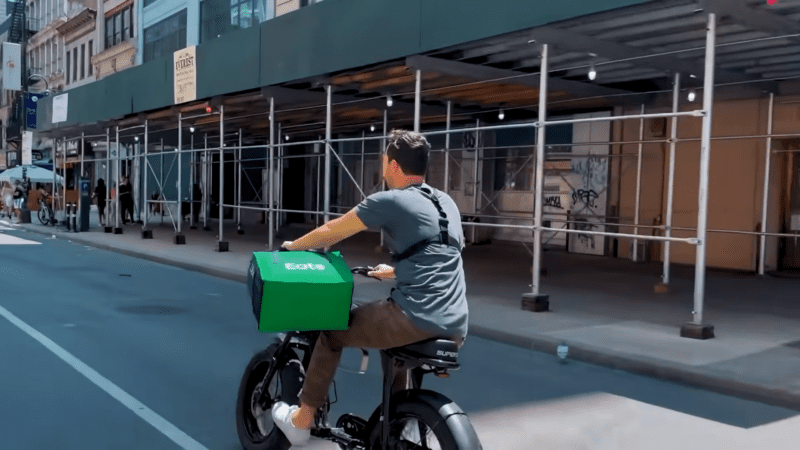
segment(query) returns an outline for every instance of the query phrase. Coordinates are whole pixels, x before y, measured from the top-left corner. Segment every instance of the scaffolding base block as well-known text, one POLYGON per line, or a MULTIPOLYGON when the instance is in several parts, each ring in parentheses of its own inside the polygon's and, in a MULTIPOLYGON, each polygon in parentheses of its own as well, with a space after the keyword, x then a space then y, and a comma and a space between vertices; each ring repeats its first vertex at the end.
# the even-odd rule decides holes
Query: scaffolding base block
POLYGON ((211 228, 207 226, 204 226, 203 229, 205 231, 211 231, 211 228))
POLYGON ((153 234, 152 230, 142 230, 142 239, 153 239, 153 234))
POLYGON ((113 234, 122 234, 123 232, 122 228, 121 228, 118 227, 113 229, 113 234))
POLYGON ((237 234, 242 235, 245 233, 243 228, 240 226, 238 226, 237 229, 237 234))
POLYGON ((537 312, 544 312, 549 311, 549 295, 541 294, 535 294, 527 293, 523 294, 521 304, 522 310, 537 312))
POLYGON ((705 340, 706 339, 714 338, 714 329, 713 325, 707 324, 702 324, 686 323, 681 327, 680 336, 682 337, 705 340))
POLYGON ((215 250, 219 252, 225 252, 229 251, 229 243, 225 241, 218 241, 217 246, 215 250))
POLYGON ((659 283, 654 286, 654 292, 660 294, 665 294, 669 292, 669 285, 664 283, 659 283))
POLYGON ((190 226, 190 229, 197 229, 197 227, 195 226, 190 226))
POLYGON ((107 226, 105 227, 104 228, 104 232, 107 233, 112 233, 113 231, 113 227, 107 226))
POLYGON ((181 234, 176 234, 175 237, 175 244, 178 245, 185 245, 186 243, 185 235, 181 234))

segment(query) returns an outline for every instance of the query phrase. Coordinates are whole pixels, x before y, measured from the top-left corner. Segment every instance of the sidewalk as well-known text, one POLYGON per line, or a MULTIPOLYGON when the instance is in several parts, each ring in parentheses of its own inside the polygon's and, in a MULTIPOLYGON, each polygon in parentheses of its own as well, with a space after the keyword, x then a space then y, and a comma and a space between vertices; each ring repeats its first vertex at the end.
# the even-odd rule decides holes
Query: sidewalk
MULTIPOLYGON (((531 255, 520 243, 497 243, 468 247, 463 251, 470 310, 470 334, 555 354, 556 346, 562 342, 569 344, 569 358, 684 383, 706 389, 800 411, 800 279, 710 271, 707 275, 704 320, 715 326, 715 338, 703 341, 679 337, 680 326, 692 318, 693 267, 673 267, 669 294, 655 294, 652 287, 660 281, 661 263, 637 264, 627 260, 550 252, 543 253, 543 263, 549 273, 542 278, 542 292, 550 295, 550 312, 536 313, 521 310, 521 295, 531 288, 531 255)), ((267 251, 267 228, 263 225, 245 225, 245 234, 239 235, 232 220, 225 223, 224 238, 229 242, 230 252, 215 252, 219 226, 217 221, 208 222, 212 231, 191 230, 187 221, 183 223, 186 245, 174 245, 174 233, 168 218, 151 223, 154 239, 142 240, 140 225, 126 225, 122 235, 107 234, 94 222, 90 232, 70 233, 62 226, 42 226, 34 216, 33 223, 17 227, 37 233, 242 282, 253 251, 267 251)), ((350 266, 391 263, 390 254, 376 252, 379 241, 377 233, 362 233, 332 248, 341 251, 350 266)), ((390 284, 365 280, 356 291, 356 301, 386 297, 390 284)), ((292 228, 275 238, 275 245, 301 236, 302 230, 292 228)))

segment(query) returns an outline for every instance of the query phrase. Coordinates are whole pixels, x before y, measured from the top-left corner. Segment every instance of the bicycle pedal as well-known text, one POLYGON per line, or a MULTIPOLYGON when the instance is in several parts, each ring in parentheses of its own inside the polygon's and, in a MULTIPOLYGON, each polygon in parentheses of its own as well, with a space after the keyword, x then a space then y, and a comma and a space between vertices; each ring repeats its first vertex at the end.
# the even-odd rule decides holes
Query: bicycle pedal
POLYGON ((341 428, 347 434, 363 441, 367 437, 363 435, 366 434, 368 422, 364 419, 352 414, 344 414, 337 420, 337 428, 341 428))

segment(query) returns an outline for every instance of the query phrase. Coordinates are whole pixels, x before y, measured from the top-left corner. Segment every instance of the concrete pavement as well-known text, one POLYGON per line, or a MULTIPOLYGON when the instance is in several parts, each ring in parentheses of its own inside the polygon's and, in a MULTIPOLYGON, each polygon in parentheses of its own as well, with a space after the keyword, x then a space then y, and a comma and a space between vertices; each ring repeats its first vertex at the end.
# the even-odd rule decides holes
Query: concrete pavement
MULTIPOLYGON (((622 259, 604 258, 545 251, 543 259, 549 274, 542 279, 543 292, 550 295, 550 312, 536 313, 520 310, 521 293, 530 290, 530 254, 521 243, 496 243, 465 248, 464 257, 470 312, 470 334, 554 354, 558 343, 569 344, 569 358, 679 382, 718 392, 800 411, 800 294, 800 280, 713 271, 708 272, 704 319, 715 326, 716 338, 704 341, 679 337, 680 326, 691 319, 693 279, 692 267, 674 267, 669 294, 655 294, 652 287, 660 281, 660 263, 637 264, 622 259)), ((29 231, 242 282, 253 251, 268 251, 266 226, 247 224, 243 235, 236 234, 236 223, 226 221, 223 237, 230 243, 230 252, 215 252, 219 223, 210 223, 212 231, 190 230, 187 221, 183 225, 187 245, 174 245, 174 232, 167 217, 165 225, 151 224, 154 239, 142 240, 140 225, 126 225, 122 235, 106 234, 95 222, 90 232, 70 233, 62 226, 43 226, 37 223, 16 226, 29 231)), ((342 252, 350 266, 391 263, 388 253, 375 251, 379 241, 377 233, 363 233, 333 247, 342 252)), ((366 283, 355 296, 381 298, 389 291, 389 283, 366 283)), ((275 244, 301 236, 304 230, 287 228, 276 238, 275 244)))

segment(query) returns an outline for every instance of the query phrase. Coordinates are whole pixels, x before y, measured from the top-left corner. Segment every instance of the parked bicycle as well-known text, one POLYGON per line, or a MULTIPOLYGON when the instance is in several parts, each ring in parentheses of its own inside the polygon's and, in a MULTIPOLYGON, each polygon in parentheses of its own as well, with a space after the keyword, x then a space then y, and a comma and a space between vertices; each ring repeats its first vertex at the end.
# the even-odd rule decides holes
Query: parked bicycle
MULTIPOLYGON (((317 413, 311 435, 337 443, 343 450, 358 449, 372 450, 385 449, 399 450, 416 449, 473 450, 483 449, 468 416, 451 400, 438 392, 421 389, 423 376, 431 373, 446 379, 450 371, 459 369, 457 343, 446 339, 430 339, 401 347, 381 351, 383 364, 383 393, 382 402, 368 420, 349 413, 342 415, 333 428, 329 423, 330 398, 317 413), (392 395, 392 368, 411 371, 412 389, 400 391, 392 395)), ((291 444, 273 422, 271 411, 273 403, 281 401, 294 405, 299 403, 298 397, 319 331, 281 333, 276 341, 254 356, 247 365, 239 387, 236 411, 237 433, 245 450, 288 449, 291 444)), ((366 276, 373 267, 355 267, 350 272, 366 276)), ((369 355, 364 349, 360 373, 365 373, 369 355)))
POLYGON ((38 218, 40 222, 44 225, 56 224, 57 222, 53 211, 49 204, 46 202, 46 198, 43 197, 39 199, 39 205, 38 218))

